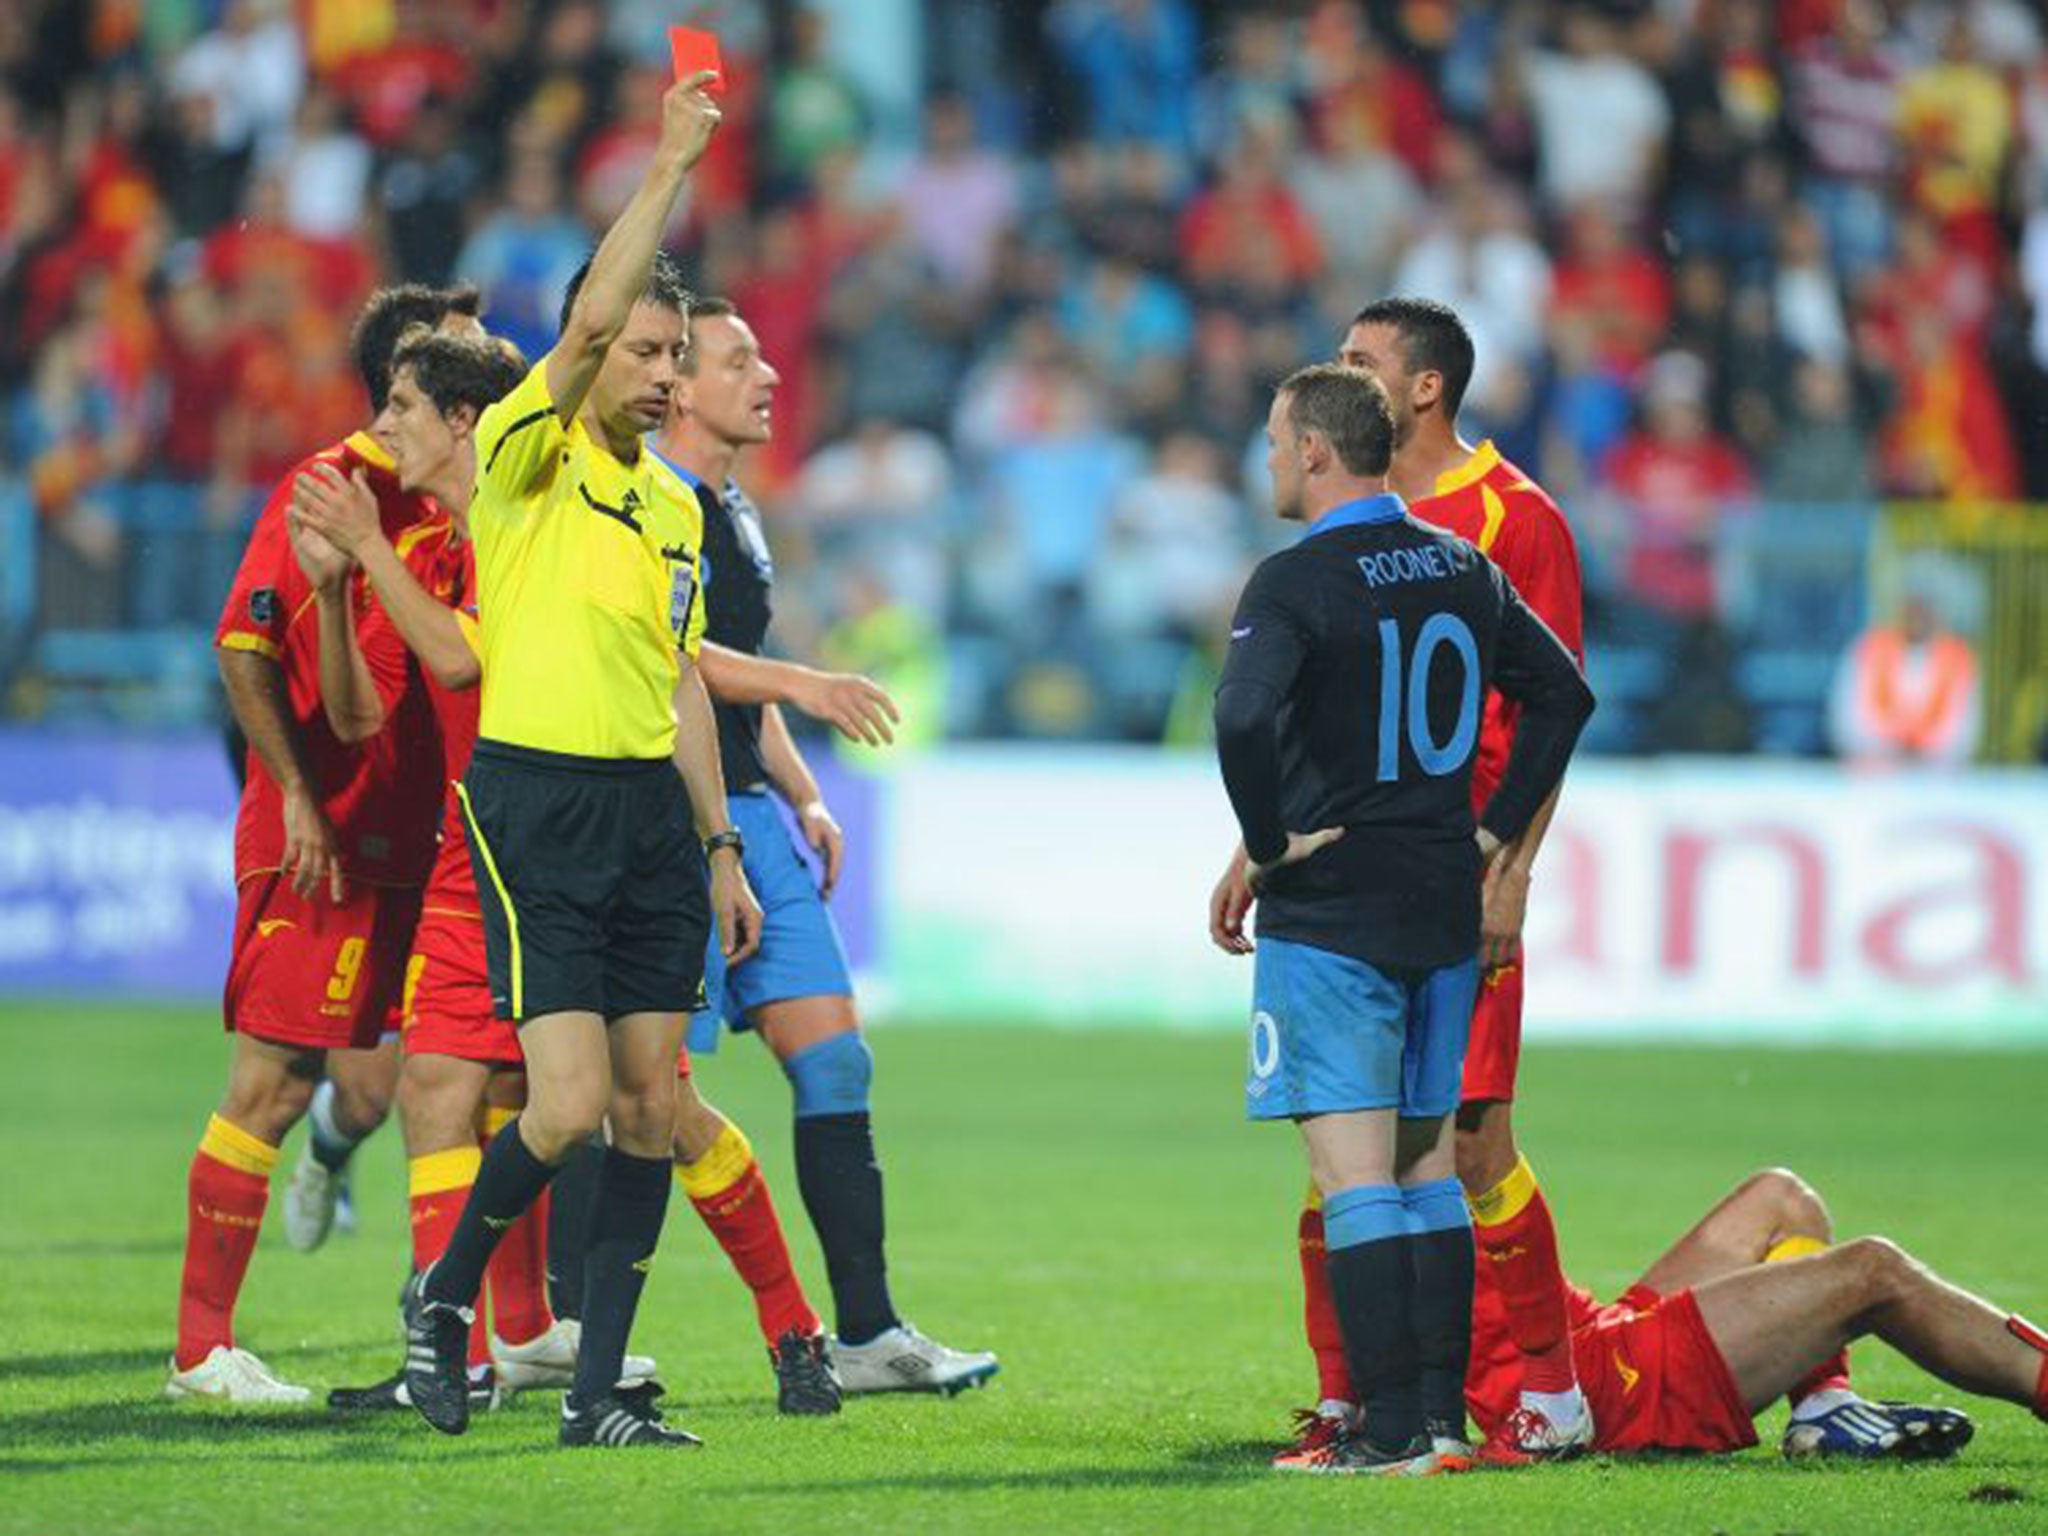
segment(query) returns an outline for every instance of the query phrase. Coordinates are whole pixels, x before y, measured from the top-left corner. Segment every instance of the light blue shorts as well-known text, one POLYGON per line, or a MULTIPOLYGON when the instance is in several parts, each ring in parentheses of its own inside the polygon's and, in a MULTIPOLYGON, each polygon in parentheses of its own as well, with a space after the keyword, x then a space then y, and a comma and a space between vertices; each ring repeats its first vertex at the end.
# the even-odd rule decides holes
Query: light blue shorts
POLYGON ((1477 959, 1434 970, 1386 971, 1358 959, 1284 939, 1260 937, 1255 954, 1254 1007, 1246 1088, 1247 1118, 1263 1120, 1352 1111, 1397 1109, 1403 1118, 1433 1118, 1453 1112, 1460 1101, 1463 1058, 1479 979, 1477 959))
POLYGON ((749 1012, 768 1003, 813 996, 852 996, 853 986, 844 948, 816 880, 780 811, 766 791, 729 795, 729 815, 744 839, 743 868, 765 915, 761 945, 755 955, 735 969, 727 968, 714 924, 705 967, 706 1008, 692 1017, 687 1044, 693 1055, 716 1052, 724 1026, 744 1031, 749 1012))

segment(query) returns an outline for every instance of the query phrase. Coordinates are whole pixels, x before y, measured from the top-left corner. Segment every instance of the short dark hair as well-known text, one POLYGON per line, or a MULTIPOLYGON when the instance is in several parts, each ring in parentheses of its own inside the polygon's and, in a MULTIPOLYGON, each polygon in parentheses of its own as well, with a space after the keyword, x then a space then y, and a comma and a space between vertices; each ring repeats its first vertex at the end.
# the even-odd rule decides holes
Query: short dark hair
POLYGON ((419 389, 443 415, 465 404, 479 413, 516 388, 529 366, 517 347, 504 339, 463 337, 417 327, 402 339, 392 358, 391 367, 394 378, 401 369, 409 369, 419 389))
MULTIPOLYGON (((639 300, 688 316, 692 311, 695 301, 686 283, 679 262, 665 250, 657 250, 639 300)), ((559 330, 566 332, 574 306, 588 276, 595 252, 576 271, 565 290, 559 317, 559 330)))
POLYGON ((414 327, 436 328, 451 313, 475 318, 481 311, 481 295, 472 285, 438 288, 413 282, 381 288, 372 294, 355 322, 350 339, 351 356, 375 412, 384 409, 392 375, 392 357, 401 339, 414 327))
POLYGON ((1279 384, 1278 393, 1287 400, 1287 416, 1298 434, 1314 431, 1325 437, 1348 473, 1365 477, 1383 477, 1390 467, 1395 435, 1393 412, 1386 391, 1375 378, 1365 372, 1333 363, 1321 363, 1300 369, 1279 384))
MULTIPOLYGON (((692 327, 697 320, 721 317, 736 318, 740 315, 737 305, 730 299, 721 295, 692 296, 687 313, 688 322, 692 327)), ((684 375, 695 376, 697 362, 693 332, 686 348, 681 368, 684 375)))
POLYGON ((1445 415, 1456 418, 1475 368, 1475 350, 1470 333, 1462 320, 1450 306, 1426 298, 1393 296, 1368 304, 1355 315, 1351 324, 1385 325, 1393 328, 1400 337, 1405 365, 1409 372, 1435 371, 1441 376, 1445 415))

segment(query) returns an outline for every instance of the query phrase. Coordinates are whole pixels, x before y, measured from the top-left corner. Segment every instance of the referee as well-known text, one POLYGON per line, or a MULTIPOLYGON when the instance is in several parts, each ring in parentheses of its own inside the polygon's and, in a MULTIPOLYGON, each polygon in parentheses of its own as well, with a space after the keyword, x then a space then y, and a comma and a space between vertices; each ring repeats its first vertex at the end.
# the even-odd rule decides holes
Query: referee
POLYGON ((559 343, 476 427, 478 478, 469 516, 476 549, 482 676, 480 736, 460 794, 483 908, 490 986, 498 1013, 517 1022, 530 1084, 527 1109, 492 1141, 448 1249, 426 1274, 408 1332, 406 1394, 435 1429, 460 1434, 469 1419, 464 1360, 472 1310, 492 1247, 580 1144, 610 1125, 586 1265, 581 1350, 558 1435, 564 1446, 686 1446, 696 1439, 660 1421, 657 1386, 619 1384, 625 1345, 667 1208, 676 1059, 688 1012, 701 1001, 704 952, 714 914, 724 951, 735 962, 753 952, 761 916, 741 871, 739 835, 729 827, 713 712, 694 664, 703 627, 698 561, 703 525, 697 501, 640 439, 661 425, 686 339, 688 294, 658 242, 688 170, 702 155, 720 118, 698 73, 666 92, 658 144, 646 178, 568 292, 559 343))

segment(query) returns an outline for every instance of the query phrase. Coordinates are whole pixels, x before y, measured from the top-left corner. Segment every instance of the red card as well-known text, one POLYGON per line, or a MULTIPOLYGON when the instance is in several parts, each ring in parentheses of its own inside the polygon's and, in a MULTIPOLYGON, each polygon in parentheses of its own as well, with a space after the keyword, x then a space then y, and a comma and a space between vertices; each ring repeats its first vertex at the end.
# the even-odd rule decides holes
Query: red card
POLYGON ((713 32, 673 25, 669 30, 675 76, 678 82, 700 72, 711 71, 714 76, 705 89, 715 94, 723 91, 725 84, 718 42, 713 32))

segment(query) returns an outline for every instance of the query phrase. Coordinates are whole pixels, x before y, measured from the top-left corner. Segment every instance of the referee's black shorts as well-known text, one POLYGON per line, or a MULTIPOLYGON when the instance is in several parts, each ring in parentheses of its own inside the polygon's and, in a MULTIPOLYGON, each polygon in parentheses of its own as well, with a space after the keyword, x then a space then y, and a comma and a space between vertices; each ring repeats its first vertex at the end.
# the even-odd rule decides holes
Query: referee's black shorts
POLYGON ((483 916, 491 995, 497 1015, 519 1022, 561 1011, 594 1011, 609 1020, 637 1012, 684 1013, 703 1006, 703 970, 710 927, 707 873, 685 788, 671 761, 593 759, 480 740, 459 790, 483 916))

